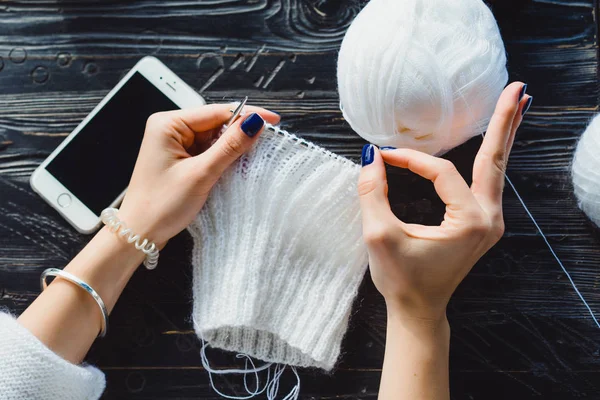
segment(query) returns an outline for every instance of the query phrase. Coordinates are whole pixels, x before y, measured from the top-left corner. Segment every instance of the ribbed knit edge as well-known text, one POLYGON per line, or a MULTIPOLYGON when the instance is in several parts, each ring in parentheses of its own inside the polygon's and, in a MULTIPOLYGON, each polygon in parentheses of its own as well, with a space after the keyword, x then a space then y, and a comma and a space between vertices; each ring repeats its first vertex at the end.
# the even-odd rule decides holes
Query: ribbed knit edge
MULTIPOLYGON (((314 367, 329 371, 333 370, 341 351, 341 343, 347 329, 351 308, 366 269, 366 262, 364 268, 344 285, 333 284, 338 290, 327 293, 328 287, 310 287, 291 276, 280 290, 284 291, 288 290, 306 294, 292 303, 285 305, 268 316, 259 316, 246 308, 238 304, 238 298, 246 299, 248 304, 257 304, 260 293, 256 294, 256 287, 249 282, 236 282, 236 287, 239 291, 236 296, 230 297, 217 293, 210 296, 200 293, 208 282, 202 282, 198 271, 194 271, 194 299, 193 312, 194 328, 199 338, 205 340, 213 347, 248 355, 264 361, 308 368, 314 367), (319 302, 336 304, 334 308, 320 307, 319 302), (285 313, 288 309, 293 315, 285 313)), ((194 240, 195 248, 202 246, 202 235, 193 227, 187 228, 194 240)), ((194 268, 202 268, 196 252, 193 259, 194 268)), ((321 270, 323 266, 315 265, 312 269, 316 271, 321 270)), ((224 270, 237 267, 221 265, 224 270)))
POLYGON ((71 363, 62 358, 52 351, 41 342, 28 330, 24 327, 11 315, 0 311, 0 399, 57 400, 92 400, 99 399, 105 388, 105 375, 98 369, 86 364, 79 366, 71 363))

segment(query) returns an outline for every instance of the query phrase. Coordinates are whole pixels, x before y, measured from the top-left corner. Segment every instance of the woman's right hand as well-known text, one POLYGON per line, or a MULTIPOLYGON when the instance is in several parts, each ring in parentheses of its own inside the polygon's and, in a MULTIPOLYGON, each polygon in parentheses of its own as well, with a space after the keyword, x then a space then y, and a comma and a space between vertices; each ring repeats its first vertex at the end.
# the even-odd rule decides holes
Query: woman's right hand
POLYGON ((531 101, 531 96, 524 95, 523 83, 512 83, 502 94, 482 145, 475 160, 472 187, 468 186, 451 162, 412 150, 402 149, 380 151, 374 145, 363 149, 363 167, 358 185, 363 219, 363 233, 368 248, 371 276, 377 288, 385 298, 389 313, 405 321, 434 322, 444 320, 447 304, 456 288, 480 257, 488 251, 503 235, 502 195, 507 162, 516 132, 531 101), (390 208, 387 196, 388 189, 384 162, 402 168, 406 168, 419 175, 432 181, 438 194, 447 206, 444 220, 440 226, 427 226, 404 223, 395 217, 390 208))

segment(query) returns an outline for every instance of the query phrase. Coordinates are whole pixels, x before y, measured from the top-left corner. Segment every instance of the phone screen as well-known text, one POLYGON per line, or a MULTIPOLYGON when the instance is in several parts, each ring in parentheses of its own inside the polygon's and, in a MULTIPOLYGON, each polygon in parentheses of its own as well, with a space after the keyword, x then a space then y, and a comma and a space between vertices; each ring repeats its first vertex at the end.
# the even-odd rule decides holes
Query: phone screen
POLYGON ((92 211, 98 215, 116 199, 128 185, 139 151, 148 117, 155 112, 178 109, 179 107, 137 71, 109 101, 45 168, 49 172, 92 211))

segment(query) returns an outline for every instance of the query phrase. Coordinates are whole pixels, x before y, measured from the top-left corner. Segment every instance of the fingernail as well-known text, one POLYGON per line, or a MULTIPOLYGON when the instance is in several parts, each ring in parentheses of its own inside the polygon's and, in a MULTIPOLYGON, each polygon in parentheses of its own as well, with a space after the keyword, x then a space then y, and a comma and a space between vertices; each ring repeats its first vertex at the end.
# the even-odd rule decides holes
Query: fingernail
POLYGON ((526 93, 528 85, 528 84, 525 83, 522 88, 520 92, 519 98, 518 102, 520 102, 523 98, 526 93))
POLYGON ((533 96, 527 100, 527 102, 522 111, 522 115, 524 116, 528 111, 530 108, 532 104, 533 98, 533 96))
POLYGON ((383 151, 387 151, 396 150, 396 148, 392 146, 384 146, 379 148, 381 149, 379 150, 383 151))
POLYGON ((363 167, 369 165, 373 162, 374 158, 374 146, 370 144, 368 144, 363 147, 361 157, 361 163, 363 167))
POLYGON ((264 125, 264 120, 256 113, 252 113, 249 117, 245 119, 241 125, 241 129, 246 135, 250 137, 254 137, 261 130, 264 125))

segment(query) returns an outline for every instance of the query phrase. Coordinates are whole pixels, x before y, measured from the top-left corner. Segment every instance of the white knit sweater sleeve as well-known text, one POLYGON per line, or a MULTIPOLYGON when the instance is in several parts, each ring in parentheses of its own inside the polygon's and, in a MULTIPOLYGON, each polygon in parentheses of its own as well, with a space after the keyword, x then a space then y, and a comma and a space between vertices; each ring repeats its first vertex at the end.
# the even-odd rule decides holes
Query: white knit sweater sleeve
POLYGON ((77 366, 65 360, 50 350, 43 344, 29 331, 18 323, 15 318, 8 314, 0 312, 0 400, 35 400, 39 399, 52 400, 56 399, 65 400, 99 399, 105 387, 105 377, 101 371, 91 366, 77 366))

